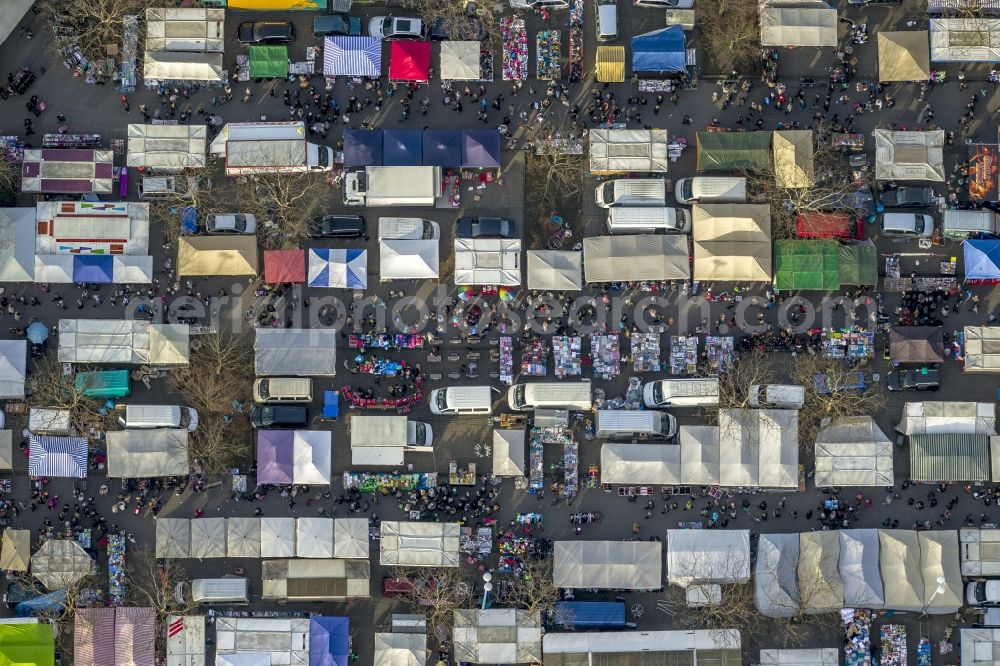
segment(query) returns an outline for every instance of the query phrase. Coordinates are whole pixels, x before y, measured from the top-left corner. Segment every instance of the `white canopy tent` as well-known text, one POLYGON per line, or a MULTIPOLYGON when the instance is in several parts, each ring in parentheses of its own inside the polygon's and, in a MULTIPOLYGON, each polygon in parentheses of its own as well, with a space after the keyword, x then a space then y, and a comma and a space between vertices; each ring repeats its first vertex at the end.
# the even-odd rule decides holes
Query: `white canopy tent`
POLYGON ((797 410, 749 409, 721 409, 719 413, 720 471, 720 483, 725 486, 750 486, 792 488, 798 488, 798 414, 797 410))
POLYGON ((143 58, 143 79, 148 82, 157 81, 183 81, 213 83, 225 82, 225 76, 222 53, 190 53, 166 51, 145 51, 143 58))
POLYGON ((270 559, 262 562, 262 599, 283 602, 336 601, 370 596, 370 565, 367 559, 351 559, 324 558, 320 559, 270 559))
POLYGON ((582 271, 582 251, 537 250, 527 250, 527 285, 530 290, 547 290, 578 291, 582 289, 583 282, 582 271))
POLYGON ((14 454, 13 453, 13 435, 12 431, 8 429, 0 430, 0 471, 13 471, 14 454))
POLYGON ((408 437, 408 419, 404 416, 365 416, 351 414, 351 448, 352 466, 389 466, 402 465, 408 437))
POLYGON ((963 576, 974 577, 1000 577, 1000 529, 961 528, 959 532, 961 559, 961 572, 963 576))
POLYGON ((459 547, 460 524, 456 523, 431 523, 408 521, 383 521, 380 545, 380 563, 384 566, 417 566, 456 567, 460 564, 459 547))
MULTIPOLYGON (((439 239, 410 240, 389 239, 391 240, 380 240, 380 267, 379 276, 381 281, 409 279, 439 279, 439 239)), ((442 42, 443 45, 451 42, 442 42)))
POLYGON ((217 616, 215 623, 215 654, 226 656, 263 653, 269 660, 252 664, 264 663, 268 666, 306 666, 309 662, 310 618, 263 618, 229 617, 217 616))
POLYGON ((336 374, 337 367, 335 350, 339 337, 335 329, 297 328, 290 329, 278 328, 257 328, 255 340, 255 371, 258 376, 289 376, 331 376, 336 374))
POLYGON ((191 544, 189 519, 168 518, 159 517, 155 518, 156 526, 156 558, 190 558, 191 544))
POLYGON ((113 276, 116 284, 151 284, 153 279, 152 255, 114 255, 113 260, 113 276))
MULTIPOLYGON (((36 235, 36 210, 33 206, 21 208, 0 208, 0 282, 30 282, 34 280, 36 235)), ((72 281, 72 272, 70 268, 70 281, 72 281)))
POLYGON ((684 588, 694 585, 746 583, 750 577, 750 550, 748 530, 711 530, 705 531, 677 529, 668 529, 667 534, 667 575, 669 583, 684 588))
POLYGON ((34 259, 34 281, 38 283, 59 284, 68 284, 73 283, 74 265, 74 256, 67 254, 35 254, 34 259))
POLYGON ((526 434, 525 430, 507 429, 494 429, 493 434, 492 452, 493 458, 493 475, 501 477, 525 477, 525 442, 526 434))
POLYGON ((799 558, 797 570, 801 604, 810 613, 820 613, 833 612, 843 608, 845 603, 844 584, 839 570, 840 538, 838 532, 825 531, 799 533, 799 558))
POLYGON ((760 654, 760 666, 839 666, 839 653, 837 648, 803 648, 801 649, 761 649, 760 654))
POLYGON ((761 534, 758 541, 754 581, 755 605, 762 614, 769 617, 792 617, 800 607, 800 597, 797 578, 797 569, 799 557, 799 534, 761 534))
POLYGON ((934 62, 986 62, 993 63, 1000 62, 1000 18, 975 17, 977 18, 931 18, 929 22, 930 60, 934 62))
POLYGON ((454 621, 452 639, 455 661, 464 663, 499 664, 542 663, 542 637, 540 613, 508 608, 489 608, 485 609, 458 609, 454 611, 454 621))
POLYGON ((32 575, 50 592, 67 588, 94 571, 96 563, 76 540, 53 538, 43 541, 39 548, 31 557, 30 566, 32 575))
POLYGON ((679 447, 672 444, 664 444, 642 443, 638 444, 620 443, 604 443, 601 448, 601 482, 609 484, 652 484, 667 485, 681 483, 681 464, 679 447))
POLYGON ((583 238, 584 269, 587 282, 602 282, 687 279, 691 276, 687 237, 682 235, 637 234, 637 235, 603 236, 583 238))
POLYGON ((964 371, 969 372, 1000 372, 1000 326, 965 326, 964 331, 965 342, 964 357, 964 371))
POLYGON ((681 469, 681 477, 684 483, 690 483, 704 485, 719 485, 721 476, 720 443, 719 430, 718 426, 693 426, 685 425, 679 427, 679 442, 681 469))
POLYGON ((469 80, 474 81, 480 79, 480 56, 481 46, 479 41, 457 41, 445 40, 440 43, 440 74, 442 80, 469 80))
POLYGON ((770 281, 772 276, 772 254, 770 208, 765 204, 703 204, 692 206, 692 238, 694 242, 694 278, 704 280, 745 281, 770 281))
POLYGON ((963 606, 965 601, 963 595, 964 588, 959 553, 959 545, 954 529, 917 532, 920 548, 920 569, 923 585, 923 605, 928 614, 948 614, 956 612, 963 606), (943 592, 938 592, 938 579, 944 577, 943 592))
POLYGON ((477 239, 457 238, 454 243, 455 253, 454 281, 456 285, 484 285, 517 286, 521 284, 521 239, 477 239))
POLYGON ((227 532, 224 518, 198 518, 190 521, 191 539, 191 557, 199 559, 218 558, 226 557, 226 540, 227 532))
POLYGON ((293 437, 293 480, 295 484, 316 485, 328 485, 331 481, 332 433, 328 431, 312 430, 295 430, 293 437))
POLYGON ((868 608, 883 608, 885 604, 885 595, 879 567, 879 544, 878 529, 851 529, 839 531, 840 547, 839 571, 844 587, 844 603, 847 607, 868 608))
POLYGON ((553 664, 567 666, 635 664, 672 664, 728 666, 740 663, 741 638, 739 629, 710 629, 653 631, 616 631, 548 632, 543 636, 543 650, 549 666, 553 664))
POLYGON ((0 340, 0 399, 23 399, 25 395, 24 387, 27 369, 27 340, 0 340))
POLYGON ((288 517, 261 517, 261 558, 272 558, 293 557, 295 553, 296 540, 295 519, 288 517))
POLYGON ((989 403, 929 401, 927 402, 905 402, 901 421, 895 428, 905 435, 922 434, 975 434, 996 435, 995 404, 989 403))
POLYGON ((296 557, 303 558, 333 558, 334 546, 334 526, 332 518, 307 517, 296 519, 296 557))
POLYGON ((426 633, 417 634, 401 633, 375 632, 374 637, 374 666, 426 666, 426 652, 427 637, 426 633))
POLYGON ((211 52, 223 53, 224 49, 225 31, 225 10, 220 8, 189 8, 151 8, 146 10, 146 37, 145 50, 150 51, 211 52))
POLYGON ((877 180, 944 182, 945 178, 943 160, 943 149, 945 141, 944 130, 916 131, 898 131, 883 129, 875 129, 876 157, 875 175, 877 180))
POLYGON ((921 556, 918 532, 911 530, 878 530, 879 546, 879 568, 884 588, 884 599, 885 607, 893 610, 919 612, 923 609, 924 584, 921 572, 921 556))
POLYGON ((173 125, 161 124, 130 124, 127 129, 128 143, 126 164, 130 167, 145 167, 158 170, 179 171, 186 168, 204 167, 206 163, 207 141, 207 126, 203 123, 190 125, 186 124, 173 125))
POLYGON ((140 478, 174 476, 183 476, 189 473, 188 454, 188 431, 183 429, 163 428, 164 429, 120 430, 111 430, 106 432, 107 451, 107 477, 112 478, 140 478))
POLYGON ((233 558, 261 558, 261 519, 256 517, 231 517, 226 520, 227 534, 227 556, 233 558))
POLYGON ((825 2, 807 1, 792 3, 786 2, 765 4, 760 7, 761 46, 804 47, 837 47, 837 25, 838 21, 837 10, 830 7, 825 2))
POLYGON ((586 588, 651 590, 661 588, 663 571, 662 542, 656 541, 554 541, 553 585, 559 588, 586 588))
POLYGON ((890 486, 894 485, 893 462, 893 446, 891 441, 881 430, 871 416, 840 418, 824 426, 818 433, 815 448, 815 483, 817 487, 868 486, 890 486))
POLYGON ((334 524, 333 557, 349 559, 367 559, 369 555, 369 521, 364 518, 336 518, 334 524))
POLYGON ((58 324, 59 336, 58 358, 60 362, 110 364, 181 365, 187 365, 189 354, 189 326, 185 324, 155 324, 143 320, 83 319, 61 319, 58 324))

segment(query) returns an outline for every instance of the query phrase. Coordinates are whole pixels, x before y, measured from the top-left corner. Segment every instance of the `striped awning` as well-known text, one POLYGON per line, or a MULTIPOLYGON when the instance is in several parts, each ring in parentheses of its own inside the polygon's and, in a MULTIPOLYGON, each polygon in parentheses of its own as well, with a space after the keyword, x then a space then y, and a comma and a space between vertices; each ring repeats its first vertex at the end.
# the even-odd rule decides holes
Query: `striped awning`
POLYGON ((29 465, 28 472, 30 476, 53 477, 85 478, 87 474, 87 439, 80 437, 64 437, 40 436, 32 434, 29 439, 29 465))
POLYGON ((118 607, 116 611, 114 638, 115 664, 119 666, 145 666, 156 663, 155 656, 155 616, 152 608, 144 607, 118 607))
POLYGON ((367 36, 327 36, 324 42, 324 76, 360 76, 376 78, 381 75, 382 45, 380 38, 367 36))
POLYGON ((989 481, 991 473, 989 452, 990 448, 990 436, 983 434, 911 434, 909 446, 910 452, 910 477, 912 481, 925 482, 989 481))
POLYGON ((624 82, 625 54, 624 46, 599 46, 597 49, 597 80, 600 82, 624 82))
POLYGON ((75 615, 74 638, 74 665, 79 666, 116 666, 115 653, 115 608, 85 608, 78 609, 75 615))

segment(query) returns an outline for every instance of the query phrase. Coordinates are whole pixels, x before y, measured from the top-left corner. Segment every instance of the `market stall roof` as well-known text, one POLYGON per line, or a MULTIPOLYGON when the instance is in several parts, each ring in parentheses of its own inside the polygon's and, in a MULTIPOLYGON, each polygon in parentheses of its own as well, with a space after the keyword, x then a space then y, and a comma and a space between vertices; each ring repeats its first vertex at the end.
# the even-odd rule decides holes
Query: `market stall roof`
POLYGON ((462 149, 461 132, 457 130, 424 130, 423 135, 423 166, 458 167, 462 160, 462 149))
POLYGON ((79 283, 91 282, 101 284, 107 284, 113 282, 113 257, 109 255, 74 255, 73 274, 74 282, 79 283))
POLYGON ((839 666, 839 653, 837 648, 803 648, 801 649, 761 649, 759 662, 761 666, 839 666))
POLYGON ((500 154, 501 136, 498 129, 480 129, 478 130, 465 130, 461 131, 462 149, 462 167, 477 168, 500 168, 500 154))
POLYGON ((965 364, 964 368, 966 372, 1000 372, 1000 327, 994 326, 966 326, 964 330, 965 346, 965 364))
MULTIPOLYGON (((385 166, 413 166, 422 164, 423 141, 422 132, 418 130, 387 129, 382 131, 382 159, 381 164, 385 166)), ((442 47, 450 42, 442 42, 442 47)))
POLYGON ((784 2, 775 4, 761 5, 760 10, 760 37, 762 46, 801 47, 836 47, 838 42, 837 28, 838 20, 837 10, 823 3, 810 2, 793 4, 784 2))
POLYGON ((1000 18, 977 16, 973 18, 931 18, 929 22, 930 60, 934 62, 985 62, 994 63, 1000 61, 1000 18))
POLYGON ((815 448, 815 486, 820 487, 868 486, 888 487, 894 484, 892 443, 870 416, 840 418, 822 427, 818 433, 815 448))
POLYGON ((928 482, 987 481, 991 480, 990 453, 990 436, 983 434, 951 434, 911 434, 909 440, 910 462, 910 479, 917 482, 928 482))
POLYGON ((542 663, 542 624, 539 610, 534 612, 509 608, 489 608, 485 609, 455 609, 452 639, 455 662, 487 664, 491 663, 499 664, 542 663))
MULTIPOLYGON (((773 132, 773 157, 776 183, 779 187, 790 188, 810 188, 814 182, 813 143, 813 132, 809 130, 786 130, 773 132)), ((834 12, 834 17, 837 10, 829 10, 834 12)))
POLYGON ((0 471, 13 471, 13 458, 12 430, 0 430, 0 471))
POLYGON ((183 81, 217 83, 225 81, 225 77, 222 53, 188 53, 168 51, 145 51, 143 58, 143 80, 148 81, 183 81))
POLYGON ((553 585, 559 588, 583 588, 653 590, 662 587, 663 563, 663 543, 656 541, 554 541, 553 585))
POLYGON ((688 259, 687 238, 681 235, 648 235, 601 236, 584 238, 584 269, 587 282, 603 282, 686 279, 690 277, 690 264, 688 259))
POLYGON ((224 49, 225 33, 225 10, 221 8, 150 8, 146 10, 146 31, 145 51, 212 52, 222 53, 224 49))
POLYGON ((319 559, 291 559, 265 560, 262 565, 262 599, 281 602, 296 601, 340 601, 353 598, 370 596, 370 562, 366 559, 351 559, 323 558, 319 559))
POLYGON ((165 428, 145 430, 111 430, 106 432, 107 454, 107 477, 112 478, 142 478, 186 475, 190 470, 188 462, 188 431, 184 429, 173 429, 165 428))
POLYGON ((309 637, 309 666, 349 666, 351 650, 350 646, 351 636, 348 617, 320 616, 314 616, 310 618, 309 637))
POLYGON ((712 629, 708 630, 632 631, 603 631, 547 632, 543 638, 543 648, 546 666, 563 666, 611 664, 630 666, 638 664, 676 664, 734 666, 740 663, 741 636, 738 629, 712 629))
POLYGON ((51 591, 69 588, 75 583, 95 570, 95 562, 86 551, 73 539, 45 539, 31 558, 31 573, 47 590, 51 591))
POLYGON ((880 82, 896 82, 927 81, 930 77, 930 54, 927 31, 904 31, 896 32, 878 31, 877 35, 878 43, 878 76, 880 82))
POLYGON ((73 283, 74 271, 74 255, 34 255, 34 281, 42 283, 51 283, 64 284, 73 283))
POLYGON ((380 563, 384 566, 419 566, 458 567, 460 562, 459 551, 459 537, 460 527, 458 523, 429 523, 409 521, 383 521, 380 545, 380 563))
POLYGON ((417 634, 377 632, 374 635, 374 666, 425 666, 427 657, 426 658, 427 637, 426 633, 417 634))
POLYGON ((188 365, 190 328, 188 324, 156 324, 140 319, 60 319, 58 324, 59 338, 58 358, 60 362, 110 364, 188 365))
POLYGON ((667 72, 683 72, 686 67, 686 38, 683 29, 678 26, 669 26, 661 29, 635 36, 631 39, 632 53, 632 72, 660 73, 667 72))
POLYGON ((264 252, 264 282, 270 284, 290 283, 301 284, 305 282, 306 273, 305 266, 305 252, 301 249, 290 249, 286 250, 268 250, 264 252))
POLYGON ((178 251, 177 264, 178 276, 235 276, 256 275, 258 271, 258 250, 256 237, 252 236, 229 237, 225 236, 183 236, 178 239, 178 251))
POLYGON ((764 204, 705 204, 692 207, 692 237, 694 241, 694 275, 696 279, 709 279, 731 281, 770 281, 772 261, 770 208, 764 204))
POLYGON ((349 559, 365 559, 369 557, 369 524, 366 518, 336 518, 334 524, 333 557, 349 559))
POLYGON ((869 240, 838 244, 839 256, 839 280, 842 285, 868 285, 873 286, 878 284, 878 256, 874 242, 869 240))
POLYGON ((55 658, 54 634, 52 625, 47 623, 32 623, 0 624, 0 664, 12 666, 54 666, 55 658))
POLYGON ((959 543, 954 530, 917 531, 920 548, 920 570, 922 578, 924 594, 922 604, 929 614, 947 614, 957 612, 964 604, 964 587, 961 569, 959 543), (941 576, 945 579, 943 592, 937 593, 938 581, 941 576))
POLYGON ((380 240, 380 265, 379 276, 382 281, 398 279, 439 279, 439 239, 413 240, 392 240, 380 240))
POLYGON ((758 541, 754 580, 755 605, 762 614, 768 617, 793 617, 800 607, 800 598, 797 579, 797 570, 799 555, 799 534, 760 534, 758 541))
POLYGON ((719 428, 715 426, 702 426, 682 425, 679 429, 679 443, 681 471, 680 475, 683 483, 688 483, 704 485, 718 485, 720 481, 720 449, 719 428))
POLYGON ((516 286, 521 285, 521 239, 478 239, 456 238, 454 244, 455 249, 454 266, 454 284, 459 285, 483 285, 516 286))
POLYGON ((24 386, 26 377, 27 353, 27 340, 0 340, 0 399, 23 399, 25 395, 24 386))
POLYGON ((227 532, 224 518, 198 518, 190 521, 191 539, 191 557, 197 559, 220 558, 226 557, 226 540, 227 532))
POLYGON ((930 401, 925 402, 908 402, 904 404, 901 421, 895 428, 900 432, 907 435, 920 434, 975 434, 996 435, 995 405, 991 403, 930 401))
POLYGON ((166 638, 166 666, 205 666, 206 638, 206 617, 202 615, 188 615, 182 616, 171 614, 166 617, 166 624, 169 629, 166 638))
POLYGON ((878 529, 850 529, 839 531, 840 549, 839 571, 844 587, 844 602, 846 607, 859 608, 884 608, 885 598, 879 566, 879 544, 878 529))
POLYGON ((959 629, 960 635, 960 663, 964 665, 987 666, 995 664, 1000 656, 1000 628, 971 628, 963 627, 959 629))
POLYGON ((943 182, 945 178, 943 160, 943 150, 945 139, 944 130, 914 131, 898 131, 882 129, 875 129, 876 157, 876 180, 913 181, 924 181, 943 182))
POLYGON ((87 439, 82 437, 66 437, 44 436, 32 434, 29 437, 29 452, 28 475, 33 476, 44 477, 87 478, 87 458, 88 452, 87 439))
POLYGON ((334 527, 332 518, 307 517, 297 519, 296 526, 296 557, 303 558, 333 558, 333 533, 334 527))
POLYGON ((643 443, 639 444, 617 443, 604 443, 601 448, 601 482, 607 484, 648 484, 667 485, 681 483, 681 464, 679 447, 671 444, 661 444, 643 443))
POLYGON ((323 72, 325 76, 345 76, 377 78, 381 76, 382 42, 381 38, 366 36, 329 36, 324 39, 323 72))
POLYGON ((889 333, 890 356, 892 363, 941 363, 944 359, 943 326, 893 326, 889 333))
POLYGON ((390 45, 390 58, 389 77, 390 81, 426 83, 429 79, 429 74, 431 55, 431 45, 429 41, 417 41, 391 40, 390 45))
POLYGON ((920 567, 921 562, 918 532, 911 530, 884 529, 878 530, 879 544, 879 566, 885 594, 885 606, 896 611, 909 611, 918 612, 923 609, 924 587, 920 567))
POLYGON ((801 602, 806 611, 812 613, 824 613, 837 611, 845 606, 844 583, 839 572, 838 563, 840 551, 840 538, 838 533, 833 531, 817 531, 799 533, 799 558, 797 570, 801 602))
POLYGON ((479 41, 454 41, 446 40, 441 42, 440 55, 440 75, 442 80, 470 80, 474 81, 480 79, 480 57, 481 45, 479 41))
POLYGON ((779 239, 775 241, 774 250, 775 285, 780 291, 801 290, 812 290, 831 291, 840 289, 839 272, 839 244, 832 240, 779 239))
POLYGON ((227 557, 236 558, 261 558, 261 523, 260 518, 252 517, 231 517, 226 520, 227 542, 227 557))
POLYGON ((548 290, 577 291, 581 290, 583 285, 582 268, 582 252, 577 251, 543 250, 527 250, 527 285, 530 290, 548 290))
POLYGON ((207 128, 204 122, 192 125, 184 124, 175 125, 129 124, 127 130, 127 166, 172 170, 202 167, 206 166, 207 128))
POLYGON ((668 171, 670 134, 666 129, 598 129, 589 129, 590 173, 652 172, 663 173, 668 171))
POLYGON ((155 663, 155 640, 156 624, 154 608, 148 607, 120 607, 115 609, 115 632, 114 636, 115 664, 127 666, 136 666, 155 663))
POLYGON ((113 255, 112 267, 113 283, 118 284, 152 284, 153 276, 152 256, 147 255, 141 256, 113 255))
POLYGON ((288 517, 261 517, 261 557, 270 558, 293 557, 295 553, 296 538, 295 529, 295 519, 288 517))
POLYGON ((668 529, 666 534, 667 540, 667 577, 670 584, 686 588, 693 585, 746 583, 750 577, 750 541, 749 530, 717 530, 701 531, 681 529, 668 529))
POLYGON ((265 483, 283 484, 287 483, 302 484, 329 484, 330 478, 332 447, 330 432, 313 430, 268 430, 262 429, 258 431, 257 451, 258 481, 265 483))
POLYGON ((604 83, 619 83, 624 82, 625 78, 624 74, 625 70, 625 46, 598 45, 596 55, 597 81, 604 83))
POLYGON ((379 166, 383 165, 383 156, 384 136, 382 130, 359 129, 345 129, 344 134, 344 146, 343 150, 344 158, 344 167, 349 168, 356 167, 379 166))
POLYGON ((493 464, 493 475, 501 477, 519 477, 526 476, 525 455, 525 446, 526 432, 522 429, 494 429, 492 446, 493 464))
MULTIPOLYGON (((218 616, 215 621, 216 633, 215 647, 217 656, 221 655, 229 658, 246 654, 264 654, 265 662, 250 662, 255 666, 259 663, 271 666, 299 666, 309 664, 310 618, 284 618, 228 617, 218 616)), ((238 661, 230 663, 243 664, 247 662, 238 661)))
POLYGON ((0 544, 0 570, 19 572, 27 571, 31 554, 31 531, 20 529, 5 529, 0 544))
POLYGON ((798 412, 794 410, 756 409, 719 409, 720 469, 720 483, 725 486, 751 486, 793 488, 798 487, 798 412))
POLYGON ((115 659, 115 621, 116 609, 112 607, 106 608, 78 608, 74 615, 73 640, 74 648, 73 657, 75 666, 101 666, 119 663, 115 659))
POLYGON ((252 78, 286 78, 288 74, 288 47, 284 45, 275 45, 250 45, 249 50, 249 73, 252 78))
POLYGON ((156 558, 190 558, 191 544, 189 519, 168 518, 158 517, 154 520, 156 524, 156 558))
POLYGON ((367 286, 367 250, 359 248, 309 248, 308 253, 308 286, 317 287, 364 290, 367 286))
POLYGON ((36 210, 33 206, 22 208, 0 208, 0 282, 30 282, 34 280, 35 268, 36 224, 36 210))
POLYGON ((725 171, 766 169, 771 160, 771 131, 731 132, 715 132, 699 131, 696 136, 697 142, 697 168, 698 172, 717 171, 725 171))
POLYGON ((1000 239, 968 239, 962 242, 964 258, 964 272, 967 280, 993 280, 1000 279, 1000 239))
POLYGON ((255 332, 255 369, 258 376, 278 375, 283 376, 331 376, 336 374, 336 346, 338 339, 337 331, 332 329, 300 328, 257 328, 255 332))
POLYGON ((21 166, 21 192, 82 194, 87 193, 111 194, 114 180, 114 154, 113 150, 65 148, 25 149, 21 166))

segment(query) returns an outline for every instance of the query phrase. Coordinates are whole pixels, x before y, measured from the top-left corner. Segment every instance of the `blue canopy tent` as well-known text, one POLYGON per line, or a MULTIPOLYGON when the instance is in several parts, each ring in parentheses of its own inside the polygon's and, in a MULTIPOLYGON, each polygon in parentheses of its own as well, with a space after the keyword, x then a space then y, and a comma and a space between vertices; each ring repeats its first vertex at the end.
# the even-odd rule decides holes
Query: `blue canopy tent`
POLYGON ((460 167, 462 160, 462 145, 461 132, 457 130, 428 130, 423 132, 423 165, 428 166, 453 167, 460 167))
POLYGON ((181 233, 186 234, 195 234, 198 232, 197 211, 197 207, 182 207, 180 210, 180 223, 181 233))
POLYGON ((73 262, 73 283, 114 283, 113 275, 114 271, 114 259, 112 255, 75 255, 73 262))
POLYGON ((1000 239, 968 239, 963 242, 965 276, 966 280, 982 280, 989 281, 1000 280, 1000 239))
POLYGON ((364 36, 338 36, 325 37, 323 57, 324 61, 323 70, 324 75, 332 77, 337 76, 366 77, 377 78, 381 75, 382 39, 378 37, 364 36))
POLYGON ((418 130, 386 129, 383 133, 383 143, 382 164, 386 166, 417 166, 422 165, 423 155, 423 140, 422 133, 418 130))
POLYGON ((349 617, 317 616, 310 619, 309 662, 310 666, 349 666, 349 617))
POLYGON ((355 248, 350 249, 336 248, 310 248, 308 252, 308 285, 314 287, 357 289, 365 289, 367 285, 367 250, 355 248))
POLYGON ((64 608, 66 597, 66 590, 57 590, 17 604, 15 610, 17 617, 34 617, 45 614, 50 616, 60 612, 64 608))
POLYGON ((683 29, 678 26, 672 26, 637 36, 632 38, 632 72, 662 73, 681 72, 685 70, 686 62, 686 42, 683 29))
POLYGON ((383 141, 383 134, 381 130, 346 129, 344 133, 344 167, 353 167, 382 166, 383 141))
POLYGON ((462 167, 489 168, 498 168, 500 164, 500 130, 492 130, 468 130, 462 131, 462 167))

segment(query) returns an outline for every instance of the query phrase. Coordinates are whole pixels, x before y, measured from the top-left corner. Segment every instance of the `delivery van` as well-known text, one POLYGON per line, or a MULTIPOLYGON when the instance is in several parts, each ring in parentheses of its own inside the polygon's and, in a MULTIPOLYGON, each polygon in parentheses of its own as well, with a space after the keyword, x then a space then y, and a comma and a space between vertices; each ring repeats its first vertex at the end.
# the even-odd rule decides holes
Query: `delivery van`
POLYGON ((591 381, 576 381, 574 382, 535 382, 512 385, 508 391, 508 401, 510 408, 519 411, 529 411, 537 409, 555 409, 581 411, 589 411, 592 407, 591 381))
POLYGON ((942 233, 944 237, 956 240, 963 240, 973 235, 981 233, 990 234, 1000 234, 1000 215, 993 211, 987 209, 973 210, 959 210, 949 209, 944 212, 942 227, 942 233))
POLYGON ((680 179, 675 184, 675 198, 678 203, 685 205, 696 203, 745 203, 747 198, 746 189, 746 179, 741 177, 709 177, 700 176, 680 179))
POLYGON ((665 205, 666 187, 666 180, 659 178, 649 178, 645 179, 615 179, 607 181, 598 186, 595 191, 595 197, 597 205, 606 208, 610 208, 618 206, 637 207, 661 207, 665 205))
POLYGON ((253 386, 253 401, 259 403, 308 403, 312 401, 313 397, 312 379, 307 377, 266 377, 257 379, 253 386))
POLYGON ((494 389, 489 386, 453 386, 433 390, 429 395, 431 412, 440 415, 457 415, 490 414, 492 410, 493 394, 494 389))
POLYGON ((702 407, 718 405, 719 399, 719 381, 717 377, 710 378, 686 378, 658 380, 646 383, 643 387, 643 401, 645 406, 650 409, 658 409, 666 407, 702 407))
POLYGON ((175 597, 179 604, 185 605, 190 601, 199 604, 213 605, 211 604, 244 605, 249 603, 249 581, 247 577, 226 576, 228 577, 195 579, 188 582, 178 583, 175 589, 175 597))
POLYGON ((749 406, 756 408, 788 409, 795 410, 800 409, 804 406, 805 396, 804 386, 790 385, 766 384, 768 385, 751 385, 749 391, 749 406))
POLYGON ((197 411, 190 407, 174 405, 143 405, 127 404, 124 418, 119 418, 120 423, 126 428, 133 429, 184 429, 192 433, 197 429, 199 420, 197 411))
POLYGON ((598 410, 596 421, 596 437, 600 439, 629 442, 645 440, 671 440, 676 436, 677 426, 675 417, 667 412, 652 410, 598 410))
POLYGON ((646 207, 615 207, 608 211, 607 225, 610 233, 688 233, 691 228, 691 217, 689 211, 681 208, 663 207, 656 208, 646 207))
POLYGON ((599 42, 611 41, 618 38, 617 0, 596 0, 596 35, 599 42))
POLYGON ((378 240, 424 240, 440 238, 440 225, 436 222, 419 218, 379 217, 378 240))

